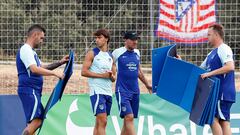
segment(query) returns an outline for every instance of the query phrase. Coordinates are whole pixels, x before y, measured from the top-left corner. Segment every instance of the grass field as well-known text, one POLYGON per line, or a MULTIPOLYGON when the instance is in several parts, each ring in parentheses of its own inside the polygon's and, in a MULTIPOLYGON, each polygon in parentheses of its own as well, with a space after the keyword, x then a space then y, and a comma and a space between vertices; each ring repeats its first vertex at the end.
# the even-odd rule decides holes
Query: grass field
MULTIPOLYGON (((0 85, 1 87, 0 94, 16 94, 17 86, 17 81, 18 81, 16 68, 15 65, 0 65, 0 85)), ((64 93, 67 94, 77 94, 86 93, 90 92, 88 90, 87 78, 81 76, 81 70, 80 66, 76 66, 74 69, 74 72, 67 85, 64 93)), ((43 92, 44 94, 48 94, 51 93, 55 85, 58 80, 56 77, 48 76, 46 77, 44 77, 44 85, 43 92)), ((236 88, 239 92, 240 90, 240 77, 237 77, 235 81, 236 83, 236 88)), ((147 93, 147 90, 141 82, 140 81, 140 85, 141 93, 147 93)), ((147 73, 145 74, 150 84, 151 82, 151 74, 149 73, 147 73)), ((62 72, 64 68, 60 68, 56 71, 61 72, 62 72)), ((114 83, 113 85, 113 91, 114 89, 114 83)))

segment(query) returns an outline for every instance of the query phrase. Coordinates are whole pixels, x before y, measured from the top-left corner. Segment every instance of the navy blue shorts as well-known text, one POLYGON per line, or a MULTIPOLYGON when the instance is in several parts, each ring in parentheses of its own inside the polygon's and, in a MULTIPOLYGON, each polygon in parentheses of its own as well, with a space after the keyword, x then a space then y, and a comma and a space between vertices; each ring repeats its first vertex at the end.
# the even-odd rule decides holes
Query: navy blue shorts
MULTIPOLYGON (((18 92, 18 94, 22 103, 23 108, 25 115, 27 124, 28 123, 30 123, 33 119, 40 118, 38 119, 43 119, 44 114, 44 110, 43 106, 41 102, 41 94, 38 93, 34 90, 32 90, 32 93, 26 93, 18 92)), ((26 89, 33 89, 31 88, 23 88, 26 89)))
POLYGON ((90 97, 91 103, 93 112, 95 116, 96 116, 101 113, 107 113, 105 114, 110 115, 111 108, 112 104, 112 96, 100 94, 95 94, 91 96, 90 97))
POLYGON ((230 110, 233 103, 233 102, 219 100, 217 106, 215 117, 221 119, 219 120, 230 121, 230 110))
POLYGON ((125 118, 124 117, 129 114, 133 114, 135 119, 136 118, 138 117, 139 105, 139 94, 135 94, 119 92, 116 92, 116 96, 118 104, 119 112, 121 118, 125 118))

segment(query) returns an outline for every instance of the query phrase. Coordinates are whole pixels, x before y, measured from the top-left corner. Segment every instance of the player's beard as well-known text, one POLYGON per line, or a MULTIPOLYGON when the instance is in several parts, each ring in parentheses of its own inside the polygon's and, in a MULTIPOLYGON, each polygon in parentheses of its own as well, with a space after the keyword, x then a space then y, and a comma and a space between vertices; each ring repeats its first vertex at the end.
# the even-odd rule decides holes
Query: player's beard
POLYGON ((133 50, 137 48, 137 45, 132 45, 127 47, 131 50, 133 50))
POLYGON ((213 46, 214 46, 213 41, 208 40, 208 45, 213 46))
POLYGON ((209 46, 212 46, 212 43, 208 41, 209 42, 207 42, 209 46))
POLYGON ((35 44, 34 47, 35 48, 39 48, 39 44, 35 44))
POLYGON ((40 47, 42 43, 36 43, 34 47, 35 48, 39 48, 40 47))

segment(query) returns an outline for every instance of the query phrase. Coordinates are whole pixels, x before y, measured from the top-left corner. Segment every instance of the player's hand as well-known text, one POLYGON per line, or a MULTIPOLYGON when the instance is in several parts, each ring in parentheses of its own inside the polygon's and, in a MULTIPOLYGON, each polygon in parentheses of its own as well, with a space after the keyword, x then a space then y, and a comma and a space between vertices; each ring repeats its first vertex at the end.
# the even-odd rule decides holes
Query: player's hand
POLYGON ((176 55, 176 58, 180 60, 182 60, 182 59, 180 55, 176 55))
POLYGON ((64 73, 60 72, 54 72, 54 75, 60 79, 63 79, 65 75, 64 73))
POLYGON ((113 70, 109 70, 105 72, 109 73, 109 78, 110 78, 112 82, 114 82, 116 78, 115 77, 112 71, 113 70))
POLYGON ((68 60, 69 62, 69 55, 65 55, 60 61, 61 64, 65 64, 68 60))
POLYGON ((201 74, 201 78, 204 79, 211 76, 212 75, 208 72, 209 73, 205 73, 201 74))
POLYGON ((108 71, 102 74, 102 78, 111 78, 112 74, 112 71, 108 71))
POLYGON ((112 74, 110 78, 113 83, 116 79, 116 77, 112 74))
POLYGON ((113 74, 110 79, 111 79, 112 83, 113 82, 117 79, 116 78, 113 74))

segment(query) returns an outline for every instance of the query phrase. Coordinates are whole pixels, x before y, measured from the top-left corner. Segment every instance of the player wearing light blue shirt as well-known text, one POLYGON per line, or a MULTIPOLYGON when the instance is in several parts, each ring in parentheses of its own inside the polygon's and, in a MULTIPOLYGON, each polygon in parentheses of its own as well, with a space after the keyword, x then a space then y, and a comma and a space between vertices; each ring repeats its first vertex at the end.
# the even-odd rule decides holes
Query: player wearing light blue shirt
MULTIPOLYGON (((94 54, 94 58, 91 65, 89 70, 92 72, 102 74, 100 73, 105 73, 111 71, 112 69, 113 62, 112 55, 110 52, 106 52, 102 51, 97 47, 92 50, 94 54)), ((90 91, 90 96, 94 95, 95 94, 102 94, 110 96, 112 96, 112 83, 111 79, 107 78, 94 78, 90 77, 89 79, 88 77, 88 83, 90 91)))
POLYGON ((48 76, 50 75, 55 76, 59 78, 63 78, 63 73, 59 73, 51 70, 54 69, 68 61, 68 56, 64 56, 64 57, 60 62, 56 62, 48 65, 42 65, 42 64, 34 49, 39 47, 43 41, 45 32, 45 29, 39 25, 34 25, 29 28, 26 42, 19 50, 16 57, 16 63, 18 74, 18 94, 22 103, 26 119, 27 124, 28 123, 27 127, 23 130, 23 135, 32 135, 40 126, 42 122, 43 116, 44 115, 43 106, 41 102, 41 96, 43 81, 43 76, 48 76))
POLYGON ((219 135, 223 134, 225 135, 229 135, 231 134, 230 123, 230 109, 235 100, 236 93, 235 88, 234 66, 233 55, 231 48, 227 45, 223 43, 223 38, 224 34, 222 25, 215 24, 211 26, 210 25, 208 32, 208 36, 209 42, 214 48, 208 55, 207 57, 201 65, 201 67, 205 68, 208 72, 201 75, 201 76, 204 80, 204 78, 214 76, 220 79, 220 85, 219 96, 214 122, 211 126, 212 131, 214 135, 219 135))
POLYGON ((108 50, 108 45, 110 38, 110 33, 105 29, 99 29, 101 30, 97 30, 94 34, 96 41, 97 47, 87 52, 83 65, 82 70, 82 76, 88 77, 88 83, 90 91, 90 98, 93 112, 96 117, 96 120, 94 130, 94 135, 104 135, 106 134, 107 116, 110 115, 110 112, 112 104, 112 82, 115 81, 115 72, 116 72, 114 67, 112 55, 108 50))
POLYGON ((122 134, 130 135, 134 135, 135 134, 134 123, 134 118, 138 118, 139 102, 139 97, 140 91, 139 89, 138 78, 143 82, 150 93, 152 92, 152 88, 148 83, 141 69, 140 62, 140 53, 138 49, 136 49, 139 37, 138 36, 136 32, 127 31, 124 36, 125 42, 125 46, 114 50, 112 54, 113 54, 114 60, 116 64, 117 72, 116 92, 116 96, 118 104, 120 117, 124 119, 123 126, 121 133, 122 134))

